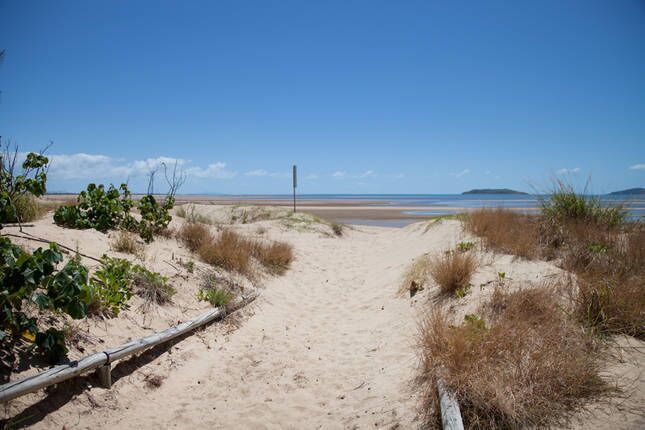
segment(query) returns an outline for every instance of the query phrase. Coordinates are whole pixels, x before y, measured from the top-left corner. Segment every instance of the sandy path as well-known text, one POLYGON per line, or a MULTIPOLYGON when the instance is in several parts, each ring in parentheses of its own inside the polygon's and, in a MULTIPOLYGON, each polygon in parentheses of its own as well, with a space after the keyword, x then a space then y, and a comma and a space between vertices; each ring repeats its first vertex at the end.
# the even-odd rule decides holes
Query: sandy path
MULTIPOLYGON (((209 350, 194 340, 183 341, 180 348, 192 355, 190 361, 173 370, 161 387, 125 404, 120 400, 119 411, 92 411, 91 417, 79 418, 80 428, 93 421, 104 426, 151 428, 161 427, 196 428, 389 428, 397 424, 409 429, 416 416, 416 401, 409 386, 417 362, 413 348, 417 317, 408 300, 394 297, 402 271, 412 258, 435 247, 446 245, 458 229, 449 222, 425 234, 407 229, 363 228, 349 232, 351 240, 287 234, 297 250, 297 259, 286 276, 269 280, 252 316, 223 343, 209 350)), ((127 395, 128 388, 124 386, 119 395, 127 395)))

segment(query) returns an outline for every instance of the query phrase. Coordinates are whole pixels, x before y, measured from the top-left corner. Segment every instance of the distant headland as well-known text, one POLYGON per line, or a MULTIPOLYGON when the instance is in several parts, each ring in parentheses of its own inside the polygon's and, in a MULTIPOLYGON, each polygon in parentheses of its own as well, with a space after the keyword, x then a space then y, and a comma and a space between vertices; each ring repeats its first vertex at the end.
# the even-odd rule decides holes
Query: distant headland
POLYGON ((475 189, 468 191, 463 192, 462 195, 473 194, 505 194, 524 195, 528 195, 528 193, 504 188, 500 189, 475 189))
POLYGON ((645 195, 645 188, 631 188, 629 189, 621 190, 609 193, 609 195, 645 195))

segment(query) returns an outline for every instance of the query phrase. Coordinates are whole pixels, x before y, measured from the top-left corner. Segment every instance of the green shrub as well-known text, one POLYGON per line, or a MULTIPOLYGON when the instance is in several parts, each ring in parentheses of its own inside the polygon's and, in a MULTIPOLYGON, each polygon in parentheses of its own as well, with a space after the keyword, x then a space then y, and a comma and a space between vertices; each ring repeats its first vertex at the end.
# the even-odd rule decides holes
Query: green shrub
POLYGON ((81 229, 93 228, 103 232, 114 228, 124 223, 132 223, 130 211, 134 204, 126 184, 122 184, 118 189, 111 184, 106 192, 103 184, 97 185, 92 183, 87 186, 87 190, 81 192, 77 198, 78 204, 74 206, 63 206, 55 211, 54 220, 56 224, 67 227, 81 229))
POLYGON ((3 374, 14 366, 14 344, 21 338, 33 341, 39 353, 52 361, 59 361, 67 352, 66 348, 60 346, 60 339, 53 328, 43 332, 39 329, 37 317, 24 313, 23 308, 30 302, 34 303, 40 311, 49 310, 62 312, 77 320, 86 316, 90 298, 87 282, 87 270, 77 258, 70 260, 60 271, 56 272, 56 267, 62 260, 62 255, 54 243, 46 249, 40 248, 29 254, 3 236, 0 240, 0 340, 3 348, 0 366, 3 374))
POLYGON ((582 221, 609 226, 616 226, 625 222, 627 212, 622 205, 616 206, 603 206, 599 198, 578 193, 574 190, 573 186, 562 181, 556 181, 554 189, 550 196, 541 200, 540 205, 543 214, 547 220, 554 224, 560 224, 567 221, 577 220, 582 221))
POLYGON ((118 189, 111 184, 106 192, 104 185, 89 184, 86 190, 81 192, 78 197, 78 204, 74 206, 63 206, 57 209, 54 215, 54 220, 56 224, 64 227, 81 229, 94 228, 103 232, 116 228, 138 233, 140 237, 147 242, 151 242, 156 234, 165 229, 172 219, 168 212, 173 207, 175 200, 172 194, 166 197, 163 204, 159 204, 153 195, 149 194, 142 197, 138 202, 137 207, 141 215, 141 220, 137 221, 130 213, 134 205, 134 201, 130 198, 131 194, 126 184, 121 184, 118 189))
POLYGON ((218 307, 226 306, 233 298, 233 294, 231 292, 215 287, 208 288, 199 290, 197 296, 198 300, 204 301, 208 301, 212 305, 218 307))
POLYGON ((122 259, 104 256, 101 260, 101 266, 93 275, 90 280, 91 313, 113 316, 117 316, 121 310, 128 308, 127 302, 132 296, 131 286, 132 280, 132 265, 129 261, 122 259))

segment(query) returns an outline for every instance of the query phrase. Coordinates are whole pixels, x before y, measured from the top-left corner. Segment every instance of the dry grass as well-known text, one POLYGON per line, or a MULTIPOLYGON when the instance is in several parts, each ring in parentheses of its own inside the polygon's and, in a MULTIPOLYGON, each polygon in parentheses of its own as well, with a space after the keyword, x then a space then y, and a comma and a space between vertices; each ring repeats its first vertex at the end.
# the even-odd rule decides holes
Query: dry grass
POLYGON ((570 295, 575 305, 575 312, 579 320, 599 334, 628 334, 645 340, 645 248, 645 229, 641 223, 628 223, 616 224, 614 212, 603 216, 603 209, 584 209, 584 205, 569 197, 573 203, 565 207, 583 207, 583 209, 560 210, 565 214, 560 216, 525 216, 501 209, 483 209, 470 213, 464 222, 467 230, 482 237, 486 248, 529 258, 557 258, 559 266, 576 274, 577 284, 571 288, 570 295))
POLYGON ((203 244, 212 240, 211 234, 209 229, 206 225, 199 223, 192 223, 188 222, 183 224, 176 234, 178 239, 191 251, 194 252, 198 250, 203 244))
POLYGON ((133 234, 129 232, 120 230, 115 235, 111 241, 110 246, 112 250, 119 252, 131 254, 143 260, 145 256, 145 246, 137 240, 137 237, 133 234))
POLYGON ((203 261, 209 264, 244 274, 251 274, 251 256, 253 252, 254 245, 252 241, 246 239, 242 236, 229 229, 225 229, 216 237, 210 237, 209 240, 203 241, 197 251, 203 261))
POLYGON ((428 395, 427 411, 432 425, 440 426, 436 385, 438 379, 442 378, 447 388, 456 395, 467 428, 514 428, 551 425, 565 422, 568 413, 572 411, 586 399, 604 393, 608 388, 599 375, 600 356, 592 340, 573 322, 568 319, 555 299, 553 292, 544 288, 507 293, 497 291, 481 311, 485 319, 470 314, 460 326, 452 326, 444 310, 434 311, 422 326, 420 342, 423 366, 420 380, 428 395))
POLYGON ((264 266, 271 272, 275 274, 283 274, 289 267, 294 258, 292 245, 282 242, 273 242, 269 243, 255 242, 253 248, 253 254, 263 266, 264 266))
POLYGON ((441 293, 446 294, 454 294, 459 289, 463 290, 467 288, 474 273, 477 267, 477 262, 473 254, 468 252, 460 253, 449 251, 442 255, 431 259, 430 264, 430 276, 439 286, 441 293))
POLYGON ((398 295, 402 296, 409 293, 410 297, 414 296, 419 291, 423 290, 427 285, 430 278, 431 266, 432 260, 426 255, 422 255, 413 261, 413 262, 406 270, 403 276, 403 278, 398 291, 398 295))
POLYGON ((464 225, 467 230, 483 239, 484 246, 500 252, 511 254, 530 259, 536 258, 541 255, 540 244, 540 227, 538 217, 524 215, 500 208, 493 209, 485 208, 470 212, 464 218, 464 225))

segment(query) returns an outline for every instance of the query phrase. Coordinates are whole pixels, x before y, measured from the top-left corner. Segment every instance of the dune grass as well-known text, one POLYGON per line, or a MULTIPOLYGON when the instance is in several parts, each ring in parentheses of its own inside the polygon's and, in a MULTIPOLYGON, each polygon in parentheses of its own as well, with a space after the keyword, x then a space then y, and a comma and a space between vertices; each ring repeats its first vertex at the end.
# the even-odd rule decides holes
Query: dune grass
POLYGON ((428 255, 422 255, 415 259, 405 271, 397 295, 402 296, 408 294, 412 297, 419 291, 423 290, 427 286, 430 279, 432 260, 428 255))
POLYGON ((280 275, 284 273, 289 268, 290 264, 294 258, 292 245, 282 242, 273 242, 265 243, 257 241, 253 243, 252 250, 253 256, 268 270, 272 273, 280 275))
POLYGON ((570 291, 571 300, 576 304, 574 310, 579 320, 600 335, 628 334, 645 340, 645 245, 645 229, 641 222, 626 222, 624 210, 619 207, 603 207, 597 199, 577 194, 566 184, 559 183, 548 203, 542 203, 541 215, 526 216, 502 209, 483 209, 472 212, 466 217, 464 224, 467 230, 481 237, 485 246, 489 249, 528 258, 555 259, 560 266, 576 275, 576 282, 572 284, 570 291))
POLYGON ((464 291, 468 288, 471 279, 477 267, 477 262, 475 257, 472 253, 466 252, 461 253, 452 251, 448 251, 439 256, 434 257, 430 260, 429 267, 430 276, 437 283, 442 294, 455 295, 459 290, 464 291))
POLYGON ((119 252, 131 254, 144 260, 145 252, 145 246, 137 240, 137 237, 133 234, 126 231, 120 230, 116 232, 116 233, 110 243, 110 246, 112 250, 119 252))
POLYGON ((444 310, 433 311, 421 327, 420 346, 422 353, 422 372, 420 380, 427 393, 427 410, 430 423, 440 427, 439 407, 436 392, 437 381, 440 377, 447 388, 456 395, 467 428, 518 428, 558 424, 566 420, 567 414, 587 399, 607 391, 607 386, 600 377, 600 355, 593 342, 577 324, 569 319, 556 300, 552 291, 543 288, 508 292, 497 290, 480 311, 482 315, 468 315, 462 324, 454 327, 444 310))
POLYGON ((192 252, 196 252, 202 245, 204 243, 211 240, 211 235, 210 230, 205 224, 197 223, 185 222, 179 229, 176 234, 176 237, 192 252))

